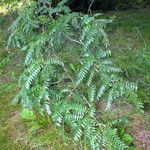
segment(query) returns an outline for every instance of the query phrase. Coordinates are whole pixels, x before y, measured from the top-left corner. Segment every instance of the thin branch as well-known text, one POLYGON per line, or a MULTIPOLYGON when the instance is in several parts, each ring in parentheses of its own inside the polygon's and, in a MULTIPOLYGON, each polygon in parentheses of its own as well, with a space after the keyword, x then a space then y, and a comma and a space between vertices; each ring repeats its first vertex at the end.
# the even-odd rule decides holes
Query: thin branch
POLYGON ((77 39, 72 39, 69 37, 67 37, 69 40, 78 44, 85 45, 81 42, 76 40, 77 39))
POLYGON ((91 2, 88 9, 88 14, 91 14, 91 8, 94 2, 94 0, 91 0, 91 2))

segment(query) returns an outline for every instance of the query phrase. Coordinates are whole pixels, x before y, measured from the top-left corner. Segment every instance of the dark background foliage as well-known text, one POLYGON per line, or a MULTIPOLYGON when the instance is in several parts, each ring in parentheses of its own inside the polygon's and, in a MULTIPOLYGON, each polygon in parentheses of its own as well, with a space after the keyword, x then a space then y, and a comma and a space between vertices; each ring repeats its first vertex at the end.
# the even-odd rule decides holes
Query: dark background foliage
MULTIPOLYGON (((142 7, 146 7, 150 4, 149 0, 94 0, 93 4, 91 8, 93 10, 100 10, 104 11, 115 10, 119 10, 134 9, 132 8, 136 9, 142 7)), ((85 12, 87 11, 89 6, 91 2, 91 0, 70 0, 68 3, 68 4, 72 10, 85 12)))

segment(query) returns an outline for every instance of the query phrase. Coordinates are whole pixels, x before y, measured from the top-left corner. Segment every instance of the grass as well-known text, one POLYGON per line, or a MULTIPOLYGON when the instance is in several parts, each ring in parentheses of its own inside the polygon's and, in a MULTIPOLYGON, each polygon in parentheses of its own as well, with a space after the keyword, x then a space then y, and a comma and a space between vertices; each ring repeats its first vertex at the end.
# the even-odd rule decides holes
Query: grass
MULTIPOLYGON (((20 119, 20 114, 18 105, 15 107, 11 105, 11 101, 15 94, 18 90, 17 84, 17 80, 20 73, 21 69, 18 64, 21 64, 22 57, 17 50, 11 50, 9 54, 5 49, 7 41, 8 29, 11 22, 7 16, 0 15, 0 119, 0 149, 5 150, 10 150, 23 149, 27 150, 31 148, 36 148, 43 147, 46 149, 63 150, 76 149, 76 147, 70 140, 69 136, 64 136, 62 130, 51 125, 51 123, 44 123, 44 127, 39 125, 34 120, 28 121, 20 119), (65 144, 69 142, 69 145, 65 144)), ((150 84, 150 10, 146 9, 142 10, 135 10, 123 12, 111 12, 105 15, 108 16, 116 15, 116 20, 108 29, 109 35, 112 45, 113 52, 115 56, 115 61, 122 70, 122 75, 129 79, 133 81, 138 81, 139 86, 138 93, 140 100, 145 103, 145 110, 149 110, 150 100, 150 96, 149 92, 150 88, 149 82, 150 84)))
MULTIPOLYGON (((135 48, 139 48, 143 46, 143 42, 149 45, 150 47, 150 26, 149 28, 150 22, 150 13, 149 9, 142 9, 138 10, 131 10, 123 12, 111 12, 111 15, 115 15, 116 16, 116 20, 115 21, 111 27, 111 29, 113 33, 112 35, 115 35, 115 39, 114 37, 112 43, 113 45, 117 45, 121 43, 121 48, 125 47, 129 47, 128 48, 133 46, 135 48), (116 40, 117 38, 117 42, 116 40)), ((109 12, 108 15, 110 15, 109 12)))
POLYGON ((16 122, 15 116, 16 110, 19 109, 11 105, 11 99, 14 97, 16 92, 18 91, 17 82, 18 73, 20 69, 19 70, 16 66, 17 61, 16 63, 15 58, 19 57, 17 56, 15 50, 12 50, 13 52, 9 54, 6 50, 5 47, 6 47, 8 32, 8 28, 11 22, 7 16, 0 15, 0 149, 5 150, 17 150, 20 146, 22 149, 26 149, 26 146, 25 146, 20 143, 16 143, 14 138, 13 137, 13 132, 15 132, 16 128, 15 130, 14 126, 16 122), (13 72, 16 71, 16 73, 13 72), (14 69, 15 67, 15 71, 14 69))
POLYGON ((150 37, 150 11, 147 9, 143 9, 141 10, 131 10, 123 12, 113 12, 106 14, 109 15, 114 15, 116 16, 116 20, 113 24, 109 29, 108 31, 110 36, 110 40, 112 44, 113 54, 114 52, 115 58, 114 56, 117 65, 122 69, 122 75, 130 80, 138 83, 138 93, 140 100, 146 104, 146 107, 150 108, 150 95, 148 91, 150 90, 150 37))

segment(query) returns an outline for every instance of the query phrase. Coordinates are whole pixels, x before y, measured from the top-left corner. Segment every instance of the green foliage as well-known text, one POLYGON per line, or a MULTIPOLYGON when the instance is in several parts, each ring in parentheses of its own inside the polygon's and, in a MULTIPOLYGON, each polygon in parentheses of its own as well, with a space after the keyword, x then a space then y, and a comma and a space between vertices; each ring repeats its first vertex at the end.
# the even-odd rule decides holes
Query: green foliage
POLYGON ((122 141, 123 141, 129 146, 129 150, 135 150, 136 149, 133 142, 134 142, 134 138, 129 134, 126 132, 125 128, 122 127, 118 129, 118 133, 120 136, 122 141))
POLYGON ((129 144, 133 143, 133 137, 132 136, 128 134, 124 134, 122 138, 123 140, 124 141, 129 144))
POLYGON ((149 1, 147 0, 129 0, 127 1, 117 0, 115 7, 117 9, 126 9, 133 8, 131 9, 136 8, 141 8, 149 5, 149 1))
POLYGON ((108 122, 104 122, 96 118, 96 102, 101 101, 105 104, 105 111, 110 109, 112 103, 118 100, 125 100, 141 109, 142 107, 141 103, 136 103, 132 102, 132 99, 136 99, 135 91, 138 90, 136 84, 127 81, 119 76, 120 71, 114 64, 111 57, 110 44, 105 31, 106 25, 112 22, 112 18, 104 20, 100 13, 90 16, 72 12, 64 5, 67 0, 62 0, 56 8, 50 8, 44 7, 37 8, 37 4, 33 2, 29 5, 24 6, 18 18, 14 22, 11 27, 11 35, 7 44, 17 47, 27 55, 24 62, 24 70, 19 79, 20 90, 13 102, 15 103, 20 102, 23 108, 32 110, 35 112, 51 118, 51 119, 57 126, 61 126, 65 132, 65 126, 69 127, 72 136, 75 142, 83 141, 84 148, 88 147, 93 150, 106 149, 127 149, 127 146, 120 139, 117 135, 117 130, 113 128, 113 124, 108 122), (54 13, 57 15, 55 19, 52 17, 54 13), (75 50, 77 53, 74 58, 73 55, 75 50), (72 55, 72 60, 67 57, 72 55), (40 11, 42 15, 37 15, 40 11), (132 97, 129 101, 128 97, 132 97))
POLYGON ((4 71, 5 67, 7 66, 10 61, 9 56, 8 58, 7 53, 5 56, 5 54, 1 56, 0 57, 0 76, 4 71))
POLYGON ((24 108, 21 113, 21 117, 25 119, 32 120, 36 117, 34 115, 33 112, 28 109, 24 108))

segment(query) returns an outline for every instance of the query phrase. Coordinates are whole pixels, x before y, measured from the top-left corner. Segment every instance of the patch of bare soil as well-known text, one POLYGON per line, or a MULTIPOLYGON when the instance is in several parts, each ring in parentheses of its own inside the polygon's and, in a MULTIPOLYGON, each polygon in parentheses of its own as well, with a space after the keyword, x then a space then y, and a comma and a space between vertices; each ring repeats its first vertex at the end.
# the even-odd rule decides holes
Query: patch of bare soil
POLYGON ((27 137, 27 132, 24 125, 23 124, 20 120, 20 112, 18 111, 13 111, 10 115, 9 117, 11 117, 7 120, 10 120, 11 124, 9 126, 9 134, 12 142, 16 143, 18 147, 18 150, 31 150, 28 146, 27 142, 25 140, 26 135, 27 137))
MULTIPOLYGON (((134 138, 134 144, 137 149, 148 150, 150 150, 150 128, 149 130, 150 126, 150 122, 149 121, 145 121, 145 119, 142 119, 140 118, 136 115, 132 116, 129 118, 132 119, 132 123, 133 122, 130 127, 130 131, 132 135, 134 138)), ((145 116, 147 115, 146 113, 145 116)))
POLYGON ((0 79, 0 84, 10 83, 8 82, 10 82, 10 78, 7 76, 1 76, 0 79))

